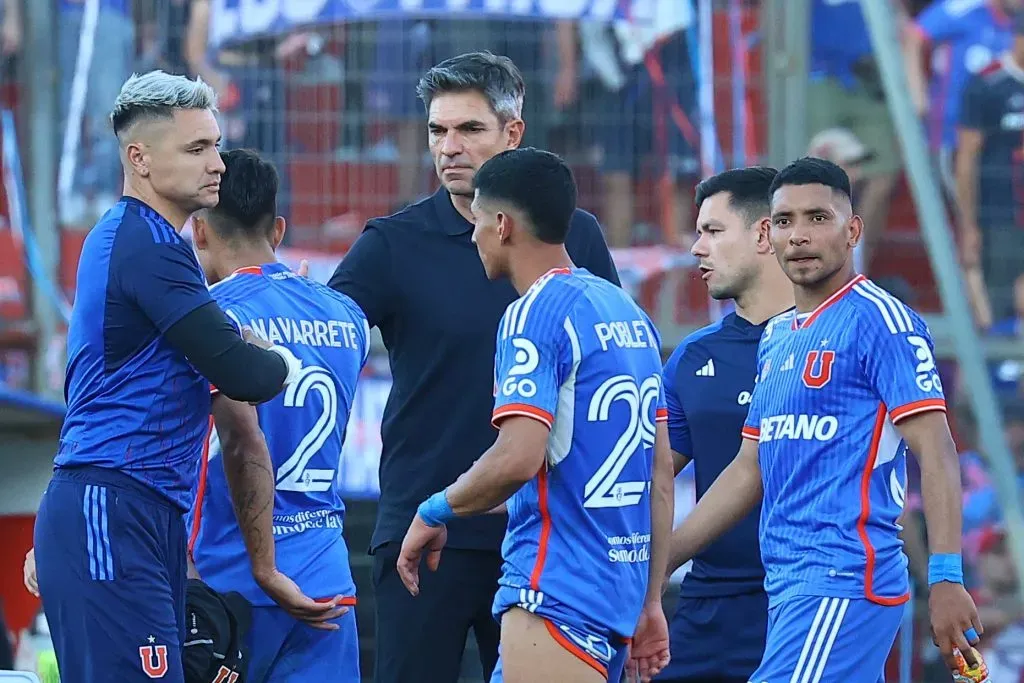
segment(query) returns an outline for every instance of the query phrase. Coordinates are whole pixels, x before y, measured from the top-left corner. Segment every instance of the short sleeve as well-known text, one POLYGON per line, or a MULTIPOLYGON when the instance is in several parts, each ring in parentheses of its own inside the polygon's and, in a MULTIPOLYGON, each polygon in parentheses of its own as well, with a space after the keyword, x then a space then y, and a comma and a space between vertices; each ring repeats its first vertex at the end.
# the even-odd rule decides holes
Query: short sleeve
POLYGON ((881 290, 872 291, 878 311, 868 309, 858 322, 858 335, 861 364, 869 383, 886 407, 893 423, 915 414, 935 410, 945 411, 946 407, 941 382, 933 353, 933 341, 923 321, 899 301, 881 290))
POLYGON ((507 416, 518 415, 534 418, 552 429, 557 405, 559 388, 566 374, 566 368, 569 363, 573 339, 567 329, 565 316, 559 321, 558 311, 544 305, 547 296, 527 306, 529 295, 512 303, 499 325, 495 359, 495 376, 496 392, 492 423, 496 428, 507 416))
POLYGON ((573 216, 569 242, 567 246, 572 260, 578 266, 584 268, 594 275, 606 280, 620 287, 621 285, 617 270, 600 225, 595 217, 589 213, 578 209, 573 216))
POLYGON ((758 382, 755 382, 747 415, 745 419, 741 434, 743 438, 758 441, 760 440, 760 429, 761 415, 762 411, 760 406, 761 396, 765 392, 759 391, 758 382))
MULTIPOLYGON (((955 16, 951 11, 951 3, 947 0, 937 0, 932 3, 916 17, 914 24, 924 37, 934 43, 940 43, 949 42, 963 35, 965 24, 962 16, 955 16)), ((955 3, 961 0, 954 0, 955 3)))
POLYGON ((331 288, 352 298, 365 314, 370 327, 377 326, 391 314, 394 298, 393 266, 390 246, 379 227, 371 222, 346 254, 328 283, 331 288))
POLYGON ((189 246, 175 235, 175 239, 159 241, 138 238, 130 249, 118 249, 111 259, 111 268, 115 270, 117 279, 125 295, 137 305, 162 334, 184 317, 212 300, 196 257, 189 246))
POLYGON ((999 112, 988 104, 988 89, 983 76, 976 74, 971 76, 961 92, 961 103, 958 123, 960 127, 975 130, 984 130, 990 127, 989 118, 993 111, 999 112))
MULTIPOLYGON (((763 361, 761 352, 764 347, 765 341, 764 336, 759 345, 757 366, 758 370, 753 389, 751 395, 751 399, 746 417, 741 432, 742 438, 758 441, 760 440, 760 426, 762 410, 760 403, 764 394, 760 389, 760 382, 763 365, 763 361)), ((769 326, 768 331, 772 328, 769 326)))
POLYGON ((684 346, 680 346, 669 359, 665 365, 662 374, 662 385, 665 399, 667 423, 672 450, 684 456, 692 458, 694 451, 692 444, 690 429, 681 397, 676 386, 676 378, 678 374, 678 368, 684 346))

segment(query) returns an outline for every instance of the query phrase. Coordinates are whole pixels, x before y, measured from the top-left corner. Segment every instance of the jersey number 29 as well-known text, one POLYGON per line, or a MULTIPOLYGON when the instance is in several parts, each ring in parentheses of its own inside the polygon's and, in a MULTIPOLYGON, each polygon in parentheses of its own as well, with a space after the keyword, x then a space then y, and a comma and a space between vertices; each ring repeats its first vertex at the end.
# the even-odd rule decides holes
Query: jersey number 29
POLYGON ((338 394, 333 378, 323 367, 307 366, 302 371, 298 380, 287 387, 283 398, 285 407, 304 409, 310 392, 315 391, 322 400, 322 409, 312 427, 304 434, 292 454, 276 471, 277 489, 285 491, 320 492, 328 490, 332 485, 335 475, 335 469, 309 469, 310 461, 334 431, 337 422, 338 394))
MULTIPOLYGON (((638 504, 650 480, 622 482, 618 480, 629 459, 642 447, 653 447, 655 439, 655 426, 653 417, 660 390, 660 378, 654 374, 638 385, 633 377, 626 375, 617 375, 603 382, 593 396, 588 411, 588 420, 594 422, 607 422, 613 413, 612 406, 618 401, 628 406, 626 425, 608 456, 595 473, 586 483, 584 493, 584 508, 622 507, 638 504)), ((614 417, 621 419, 624 414, 620 411, 615 411, 614 417)))

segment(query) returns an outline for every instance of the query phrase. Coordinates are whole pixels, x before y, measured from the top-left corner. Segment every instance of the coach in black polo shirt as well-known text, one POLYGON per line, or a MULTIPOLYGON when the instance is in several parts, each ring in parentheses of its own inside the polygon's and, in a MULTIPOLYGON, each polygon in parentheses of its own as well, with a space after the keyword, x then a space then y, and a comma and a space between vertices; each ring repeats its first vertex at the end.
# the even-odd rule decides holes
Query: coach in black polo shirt
MULTIPOLYGON (((498 321, 517 294, 508 281, 488 282, 471 237, 470 206, 475 171, 496 153, 519 146, 525 128, 521 116, 525 87, 519 71, 508 58, 485 53, 464 54, 436 65, 422 77, 417 90, 427 109, 430 150, 442 185, 437 193, 389 217, 371 220, 331 279, 330 286, 352 297, 380 330, 389 353, 393 382, 382 425, 381 493, 378 519, 372 542, 377 613, 375 680, 379 683, 456 683, 468 630, 473 628, 487 679, 496 663, 499 626, 490 613, 501 564, 500 547, 507 523, 503 514, 453 521, 448 528, 448 540, 438 572, 423 571, 420 596, 412 598, 399 579, 395 567, 400 544, 420 502, 456 480, 495 440, 496 432, 489 423, 493 401, 493 364, 498 321)), ((618 284, 618 278, 599 225, 591 214, 576 210, 566 246, 575 264, 618 284)))

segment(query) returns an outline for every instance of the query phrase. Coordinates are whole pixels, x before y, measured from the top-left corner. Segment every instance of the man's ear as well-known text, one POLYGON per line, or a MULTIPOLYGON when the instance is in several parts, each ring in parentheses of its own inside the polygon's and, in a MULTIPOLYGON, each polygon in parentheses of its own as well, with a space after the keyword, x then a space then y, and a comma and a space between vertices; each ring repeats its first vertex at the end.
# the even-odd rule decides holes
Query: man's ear
POLYGON ((499 239, 499 243, 504 244, 508 242, 511 238, 514 227, 514 222, 510 214, 504 211, 499 211, 496 215, 496 231, 499 239))
POLYGON ((282 216, 277 216, 274 221, 274 224, 271 233, 271 242, 272 248, 276 251, 282 242, 286 231, 286 219, 282 216))
POLYGON ((767 254, 774 253, 770 238, 771 220, 767 217, 762 217, 754 227, 756 231, 756 246, 758 254, 767 254))
POLYGON ((193 214, 190 219, 192 226, 192 240, 197 250, 202 250, 207 249, 209 244, 208 235, 209 225, 201 211, 193 214))
POLYGON ((124 151, 125 156, 133 172, 139 176, 145 178, 150 176, 149 159, 145 143, 137 141, 133 141, 126 144, 124 151))
POLYGON ((848 237, 848 244, 850 248, 854 248, 861 240, 863 233, 863 221, 859 215, 853 215, 847 225, 848 237))

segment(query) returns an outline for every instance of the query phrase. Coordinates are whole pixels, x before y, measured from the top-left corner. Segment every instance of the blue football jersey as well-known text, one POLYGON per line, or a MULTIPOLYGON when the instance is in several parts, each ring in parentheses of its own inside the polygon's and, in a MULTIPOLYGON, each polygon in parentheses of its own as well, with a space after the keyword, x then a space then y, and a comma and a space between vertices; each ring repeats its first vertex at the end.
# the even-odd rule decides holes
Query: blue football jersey
POLYGON ((902 604, 908 597, 907 559, 903 553, 898 522, 906 497, 906 445, 894 425, 908 416, 931 410, 946 410, 929 331, 919 316, 896 298, 859 275, 807 316, 788 312, 771 320, 759 347, 757 380, 743 436, 757 440, 764 493, 760 525, 760 546, 766 573, 766 587, 773 605, 795 595, 864 598, 882 605, 902 604))
MULTIPOLYGON (((215 300, 238 326, 248 326, 270 342, 285 346, 304 362, 301 376, 274 399, 258 407, 259 422, 271 454, 276 482, 273 522, 277 566, 314 599, 355 594, 343 532, 345 507, 338 491, 338 472, 345 432, 358 378, 369 351, 369 328, 364 314, 351 299, 308 279, 297 276, 280 263, 242 269, 211 288, 215 300)), ((191 515, 193 559, 202 578, 217 591, 238 591, 257 607, 275 604, 258 588, 252 576, 244 542, 237 524, 221 460, 220 447, 215 430, 211 434, 195 507, 191 515)))
POLYGON ((651 321, 623 290, 581 269, 556 269, 539 279, 524 295, 509 306, 499 325, 495 366, 496 397, 493 418, 496 427, 506 416, 521 415, 538 420, 551 429, 544 467, 508 501, 508 529, 503 545, 504 566, 500 586, 519 589, 524 609, 532 611, 551 602, 565 609, 564 619, 602 635, 631 636, 640 613, 648 581, 651 534, 651 486, 654 455, 655 421, 667 419, 661 380, 660 339, 651 321))
POLYGON ((161 494, 184 511, 189 507, 210 409, 208 384, 182 354, 168 344, 164 333, 189 313, 212 301, 194 252, 170 224, 146 203, 125 196, 99 220, 84 241, 78 267, 75 303, 68 330, 65 393, 67 408, 55 462, 56 467, 95 466, 121 471, 161 494))

